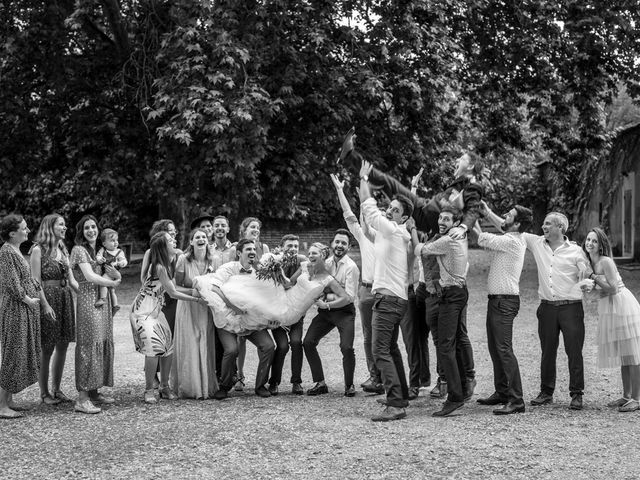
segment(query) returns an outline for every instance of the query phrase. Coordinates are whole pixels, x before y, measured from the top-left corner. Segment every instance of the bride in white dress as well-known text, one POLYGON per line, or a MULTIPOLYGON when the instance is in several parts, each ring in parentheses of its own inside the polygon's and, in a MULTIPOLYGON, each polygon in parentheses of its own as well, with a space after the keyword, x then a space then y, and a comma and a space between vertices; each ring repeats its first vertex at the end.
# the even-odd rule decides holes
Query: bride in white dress
POLYGON ((212 311, 216 326, 237 334, 246 334, 252 331, 291 325, 297 322, 315 302, 325 308, 338 308, 349 303, 349 298, 344 290, 326 270, 325 261, 330 251, 326 245, 315 243, 309 248, 308 257, 309 261, 302 263, 300 269, 292 275, 290 282, 292 286, 288 289, 272 280, 260 280, 254 275, 233 275, 219 288, 235 308, 230 308, 213 289, 215 273, 196 277, 193 282, 194 287, 207 302, 212 311))

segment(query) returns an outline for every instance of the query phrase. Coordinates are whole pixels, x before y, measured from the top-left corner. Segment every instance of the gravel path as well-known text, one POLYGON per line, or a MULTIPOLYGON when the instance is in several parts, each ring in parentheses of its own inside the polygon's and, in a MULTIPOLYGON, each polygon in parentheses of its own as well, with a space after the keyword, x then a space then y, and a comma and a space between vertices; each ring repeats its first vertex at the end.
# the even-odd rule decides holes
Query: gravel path
MULTIPOLYGON (((33 406, 24 419, 0 422, 0 478, 157 478, 162 476, 181 478, 326 478, 367 479, 394 478, 526 479, 531 478, 640 479, 638 459, 639 413, 621 414, 604 406, 619 395, 621 388, 618 370, 596 371, 594 338, 596 321, 592 304, 586 311, 587 337, 584 350, 586 383, 584 411, 568 411, 569 394, 566 356, 561 345, 558 355, 558 379, 554 405, 535 408, 527 406, 527 413, 502 417, 491 415, 491 408, 477 405, 475 398, 493 392, 492 369, 487 349, 485 328, 487 259, 478 251, 471 251, 469 330, 474 349, 478 383, 474 399, 452 417, 436 419, 430 415, 440 404, 428 397, 428 388, 409 406, 407 419, 378 425, 368 418, 380 409, 375 397, 359 391, 355 398, 344 398, 338 333, 334 331, 319 345, 331 394, 319 397, 297 397, 289 394, 289 385, 283 383, 280 396, 259 400, 252 391, 257 356, 252 345, 248 344, 247 367, 249 394, 236 394, 226 401, 162 401, 156 406, 147 406, 141 402, 143 387, 142 357, 134 351, 127 315, 122 311, 115 319, 116 362, 115 385, 111 392, 118 402, 97 416, 74 414, 72 406, 39 407, 36 385, 15 396, 18 403, 33 406)), ((535 313, 537 302, 535 264, 528 257, 522 281, 522 307, 514 329, 514 347, 520 363, 526 400, 538 394, 540 354, 535 313)), ((357 382, 365 380, 366 372, 360 328, 356 330, 357 382)), ((73 395, 73 351, 71 347, 62 389, 73 395)), ((621 272, 632 292, 639 292, 640 272, 621 272)), ((306 388, 311 386, 309 369, 305 362, 303 373, 306 388)), ((289 378, 288 359, 283 378, 289 378)))

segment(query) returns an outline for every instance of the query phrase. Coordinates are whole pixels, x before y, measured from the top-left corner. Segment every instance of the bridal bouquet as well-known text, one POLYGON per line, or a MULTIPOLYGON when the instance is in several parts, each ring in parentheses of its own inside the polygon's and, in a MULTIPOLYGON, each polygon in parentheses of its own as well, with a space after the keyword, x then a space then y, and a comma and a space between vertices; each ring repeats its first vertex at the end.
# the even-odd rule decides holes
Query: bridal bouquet
POLYGON ((264 254, 260 260, 259 264, 255 269, 257 278, 264 281, 271 280, 277 285, 285 286, 289 280, 284 273, 284 268, 294 265, 297 261, 297 254, 291 251, 281 252, 277 249, 270 253, 264 254))

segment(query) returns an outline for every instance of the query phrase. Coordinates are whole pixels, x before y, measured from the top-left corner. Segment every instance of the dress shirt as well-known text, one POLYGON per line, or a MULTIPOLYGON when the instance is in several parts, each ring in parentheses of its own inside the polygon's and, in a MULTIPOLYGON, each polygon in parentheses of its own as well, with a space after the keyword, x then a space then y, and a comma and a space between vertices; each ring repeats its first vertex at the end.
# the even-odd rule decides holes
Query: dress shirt
MULTIPOLYGON (((373 282, 375 259, 374 244, 365 234, 354 213, 349 210, 343 214, 349 230, 359 244, 361 256, 362 274, 362 282, 369 283, 373 282)), ((370 232, 375 236, 375 232, 370 228, 370 232)))
POLYGON ((535 235, 523 232, 522 236, 527 247, 534 256, 537 265, 539 285, 538 293, 541 299, 550 301, 565 300, 582 300, 582 293, 579 289, 577 293, 571 293, 571 289, 580 281, 579 272, 588 270, 588 261, 581 247, 565 238, 563 244, 554 251, 551 248, 543 235, 535 235))
MULTIPOLYGON (((437 293, 436 284, 439 284, 440 276, 439 267, 436 255, 422 255, 421 253, 415 255, 420 257, 422 264, 422 281, 424 281, 427 292, 433 295, 437 293)), ((438 232, 429 240, 433 241, 442 237, 438 232)))
POLYGON ((466 285, 466 278, 468 270, 468 242, 466 237, 459 240, 455 240, 447 235, 441 237, 428 243, 421 243, 416 246, 415 251, 416 255, 436 255, 440 273, 440 285, 443 287, 455 286, 462 287, 466 285))
POLYGON ((521 273, 523 268, 524 258, 526 251, 526 245, 521 233, 515 232, 508 232, 503 235, 498 235, 486 232, 482 232, 479 236, 478 240, 478 244, 482 247, 492 251, 492 257, 488 277, 488 295, 519 295, 519 282, 521 273))
POLYGON ((411 237, 405 225, 400 225, 386 218, 377 207, 376 201, 372 198, 367 198, 361 205, 367 224, 377 231, 374 245, 375 259, 372 293, 376 293, 379 289, 385 289, 404 300, 408 299, 408 267, 407 257, 411 237))
POLYGON ((209 249, 213 258, 213 262, 212 263, 214 272, 222 265, 235 260, 236 258, 236 252, 235 245, 228 240, 225 245, 221 250, 215 243, 209 245, 209 249))
MULTIPOLYGON (((209 274, 212 278, 212 284, 216 286, 220 287, 229 280, 231 276, 242 274, 240 273, 243 268, 242 264, 238 261, 234 261, 226 263, 221 266, 213 273, 209 274)), ((251 274, 255 276, 255 270, 251 266, 251 274)))
POLYGON ((359 279, 360 273, 356 264, 348 255, 344 255, 337 263, 333 255, 326 260, 325 264, 328 271, 345 290, 349 298, 350 302, 354 302, 356 298, 359 286, 359 279))

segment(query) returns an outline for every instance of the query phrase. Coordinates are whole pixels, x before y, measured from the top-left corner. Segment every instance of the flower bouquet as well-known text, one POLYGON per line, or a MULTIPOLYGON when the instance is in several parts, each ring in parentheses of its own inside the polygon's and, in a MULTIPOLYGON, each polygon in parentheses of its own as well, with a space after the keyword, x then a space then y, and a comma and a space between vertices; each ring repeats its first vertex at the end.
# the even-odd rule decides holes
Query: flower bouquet
POLYGON ((285 286, 288 284, 289 280, 284 273, 284 269, 296 264, 297 260, 297 254, 292 251, 286 251, 282 252, 276 249, 274 251, 263 255, 255 269, 257 279, 265 281, 270 280, 275 283, 273 284, 285 286))

